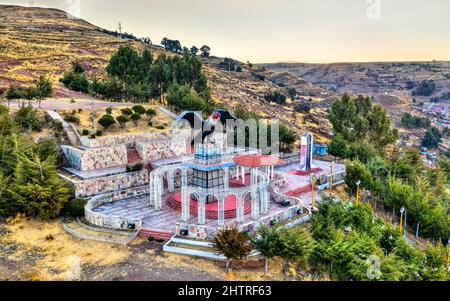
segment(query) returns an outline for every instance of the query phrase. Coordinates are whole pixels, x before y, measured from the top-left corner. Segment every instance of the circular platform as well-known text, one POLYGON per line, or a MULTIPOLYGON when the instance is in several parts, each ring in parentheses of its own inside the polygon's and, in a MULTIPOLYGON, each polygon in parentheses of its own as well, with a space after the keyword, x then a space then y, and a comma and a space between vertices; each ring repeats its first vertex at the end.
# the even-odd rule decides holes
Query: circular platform
MULTIPOLYGON (((236 218, 236 196, 229 196, 225 199, 224 206, 224 215, 225 219, 229 219, 236 218)), ((182 206, 181 201, 181 192, 177 192, 170 196, 167 200, 167 205, 174 210, 181 211, 182 206)), ((218 202, 213 202, 215 203, 205 204, 205 217, 209 219, 218 219, 218 202)), ((198 212, 198 204, 195 199, 191 198, 190 203, 190 216, 197 216, 198 212)), ((251 205, 250 201, 244 201, 244 214, 247 214, 251 212, 251 205)))

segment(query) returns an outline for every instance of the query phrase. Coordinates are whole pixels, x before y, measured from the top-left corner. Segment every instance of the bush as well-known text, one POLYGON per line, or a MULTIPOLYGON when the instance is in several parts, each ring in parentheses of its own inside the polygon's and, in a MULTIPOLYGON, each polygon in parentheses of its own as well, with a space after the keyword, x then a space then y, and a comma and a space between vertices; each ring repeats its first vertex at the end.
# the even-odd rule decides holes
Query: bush
POLYGON ((72 114, 69 114, 65 116, 64 119, 66 122, 78 124, 80 123, 80 121, 79 117, 72 114))
POLYGON ((101 130, 97 130, 96 132, 96 136, 102 136, 103 135, 103 131, 101 130))
POLYGON ((112 107, 108 107, 107 109, 106 107, 106 112, 108 115, 112 115, 112 107))
POLYGON ((135 112, 140 114, 141 115, 145 114, 146 112, 145 108, 141 105, 136 105, 132 107, 132 110, 135 112))
POLYGON ((73 200, 66 203, 63 209, 63 215, 71 217, 83 217, 84 215, 84 206, 85 208, 87 201, 84 199, 78 198, 73 200))
POLYGON ((147 117, 147 120, 150 122, 153 117, 157 115, 155 114, 157 114, 155 110, 151 108, 149 108, 145 113, 147 117))
POLYGON ((126 171, 129 172, 135 172, 143 170, 144 166, 144 164, 142 163, 136 163, 138 164, 131 165, 127 165, 126 167, 126 171))
POLYGON ((119 124, 121 128, 125 128, 123 127, 125 126, 128 121, 129 123, 129 118, 125 115, 121 115, 116 118, 116 119, 119 124))
POLYGON ((83 111, 80 107, 77 112, 80 113, 84 112, 83 111))
POLYGON ((165 126, 161 125, 157 125, 159 126, 155 126, 155 128, 161 130, 165 129, 165 126))
POLYGON ((102 125, 105 130, 111 126, 112 125, 116 123, 116 122, 113 116, 106 114, 107 115, 103 115, 98 121, 99 124, 102 125))
POLYGON ((133 113, 131 116, 131 119, 136 126, 137 126, 138 121, 141 119, 141 114, 136 112, 137 113, 133 113))
POLYGON ((84 136, 85 136, 89 135, 90 131, 87 129, 83 129, 82 134, 84 136))
POLYGON ((31 107, 23 107, 19 109, 19 110, 16 114, 15 118, 14 119, 15 123, 21 127, 26 130, 30 129, 34 131, 41 131, 43 126, 42 123, 38 117, 37 112, 36 110, 31 107))
POLYGON ((58 132, 62 132, 63 130, 63 126, 61 121, 54 119, 51 123, 51 127, 54 131, 58 132))
POLYGON ((153 123, 154 122, 150 121, 146 124, 150 127, 153 127, 153 123))
POLYGON ((133 111, 129 108, 123 108, 125 109, 121 109, 122 114, 127 116, 131 116, 133 113, 133 111))

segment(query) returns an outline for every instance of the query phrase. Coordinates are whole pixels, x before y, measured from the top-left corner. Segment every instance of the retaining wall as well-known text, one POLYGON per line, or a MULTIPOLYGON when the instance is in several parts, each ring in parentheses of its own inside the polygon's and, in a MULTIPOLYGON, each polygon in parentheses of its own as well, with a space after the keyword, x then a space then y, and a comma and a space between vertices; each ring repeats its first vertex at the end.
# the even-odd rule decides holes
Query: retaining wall
POLYGON ((183 155, 188 154, 187 144, 185 140, 181 138, 179 139, 175 138, 169 139, 157 140, 141 142, 136 142, 136 150, 140 156, 144 161, 152 161, 156 160, 169 158, 183 155))
POLYGON ((125 173, 99 178, 82 181, 73 183, 75 188, 75 193, 76 197, 90 197, 96 195, 108 193, 116 191, 124 190, 129 188, 141 186, 149 184, 149 172, 145 169, 137 172, 125 173))
POLYGON ((71 166, 76 169, 83 171, 86 171, 106 168, 126 165, 128 163, 127 156, 127 150, 125 145, 119 145, 110 147, 96 148, 83 150, 69 146, 61 146, 64 153, 71 166))
POLYGON ((168 135, 165 133, 147 133, 143 134, 135 134, 115 136, 99 137, 93 139, 89 139, 85 137, 82 138, 81 141, 84 146, 91 147, 104 147, 109 146, 124 145, 129 148, 133 148, 137 142, 141 142, 153 140, 167 139, 168 135))

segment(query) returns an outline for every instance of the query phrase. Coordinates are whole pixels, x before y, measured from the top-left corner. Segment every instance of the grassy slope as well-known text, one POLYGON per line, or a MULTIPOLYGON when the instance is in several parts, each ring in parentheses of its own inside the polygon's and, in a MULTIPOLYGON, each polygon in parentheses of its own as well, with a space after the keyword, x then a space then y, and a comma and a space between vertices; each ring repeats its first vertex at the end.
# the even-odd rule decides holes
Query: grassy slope
MULTIPOLYGON (((80 95, 64 88, 58 81, 64 72, 70 68, 71 61, 76 57, 80 60, 90 76, 101 74, 110 57, 120 45, 131 44, 139 50, 151 46, 132 41, 120 39, 102 32, 101 29, 83 20, 74 18, 61 10, 42 8, 32 8, 0 5, 0 86, 8 86, 13 83, 18 84, 27 84, 35 80, 42 74, 49 74, 56 85, 56 97, 80 97, 80 95)), ((261 81, 251 76, 249 69, 245 67, 242 73, 229 73, 215 67, 220 58, 211 58, 203 61, 212 91, 212 95, 221 106, 233 108, 239 103, 251 111, 267 117, 277 118, 289 125, 293 125, 298 132, 309 130, 315 132, 320 140, 327 139, 323 137, 329 132, 329 125, 326 119, 326 113, 324 109, 317 107, 309 117, 294 113, 289 106, 287 108, 265 102, 263 97, 267 91, 280 89, 270 81, 261 81), (320 131, 315 123, 321 123, 320 131)), ((162 48, 154 45, 152 51, 157 54, 165 52, 162 48)))

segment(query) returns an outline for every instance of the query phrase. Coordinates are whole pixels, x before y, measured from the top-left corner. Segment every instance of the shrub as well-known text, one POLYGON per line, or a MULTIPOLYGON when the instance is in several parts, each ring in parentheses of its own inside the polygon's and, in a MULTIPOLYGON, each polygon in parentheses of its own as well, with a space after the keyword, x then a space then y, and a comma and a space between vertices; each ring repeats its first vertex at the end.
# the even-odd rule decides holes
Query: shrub
POLYGON ((16 114, 15 118, 14 119, 15 123, 21 127, 26 130, 30 129, 34 131, 41 131, 43 126, 42 123, 38 117, 37 112, 36 110, 31 107, 23 107, 19 109, 19 110, 16 114))
POLYGON ((83 129, 82 131, 82 135, 85 136, 89 135, 90 131, 87 129, 83 129))
POLYGON ((165 126, 163 125, 157 125, 159 126, 155 126, 155 128, 161 130, 165 129, 165 126))
POLYGON ((148 121, 149 121, 157 114, 155 110, 151 108, 149 108, 145 113, 147 117, 148 121))
POLYGON ((51 123, 51 128, 57 132, 59 132, 63 131, 63 126, 61 121, 54 119, 51 123))
POLYGON ((83 111, 80 107, 78 110, 78 113, 82 113, 83 111))
POLYGON ((116 123, 116 122, 113 116, 106 114, 107 115, 103 115, 98 121, 99 124, 102 125, 105 130, 111 126, 112 125, 116 123))
POLYGON ((125 109, 121 109, 122 114, 127 116, 131 116, 133 113, 133 111, 129 108, 123 108, 125 109))
POLYGON ((96 136, 102 136, 103 135, 103 131, 101 130, 97 130, 96 132, 96 136))
POLYGON ((136 112, 137 113, 134 113, 131 115, 131 119, 136 126, 137 126, 138 121, 141 119, 141 114, 140 114, 136 112))
POLYGON ((73 200, 66 203, 63 209, 63 213, 65 216, 76 217, 83 217, 84 215, 84 206, 85 208, 87 201, 84 199, 78 198, 73 200))
POLYGON ((64 119, 66 122, 79 124, 80 122, 80 121, 79 117, 72 114, 71 114, 64 116, 64 119))
POLYGON ((121 115, 116 118, 116 119, 119 124, 121 128, 125 128, 123 127, 125 126, 128 121, 129 123, 129 118, 125 115, 121 115))
POLYGON ((132 107, 132 109, 135 113, 139 113, 141 115, 145 114, 146 112, 145 108, 141 105, 136 105, 132 107))
POLYGON ((154 122, 150 121, 146 124, 150 127, 154 126, 153 125, 153 123, 154 122))
POLYGON ((112 107, 108 107, 107 109, 106 107, 106 112, 108 115, 112 115, 112 107))
POLYGON ((143 170, 144 166, 144 164, 142 163, 137 163, 133 165, 127 165, 126 167, 126 171, 129 172, 135 172, 143 170))

